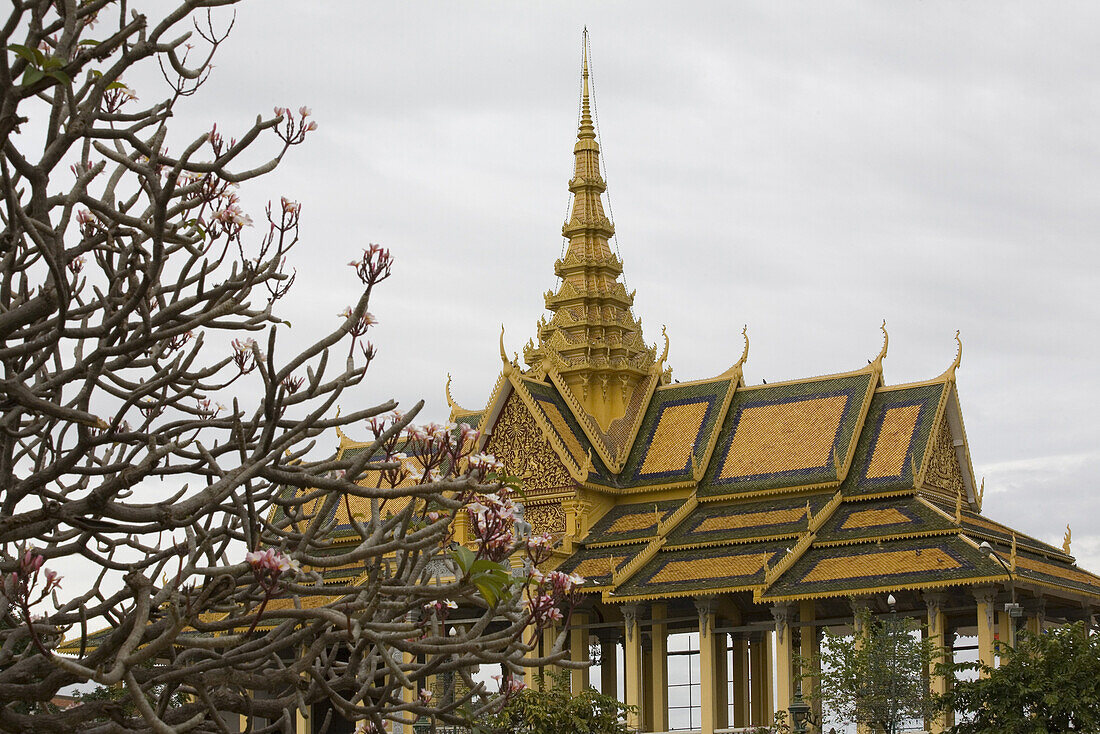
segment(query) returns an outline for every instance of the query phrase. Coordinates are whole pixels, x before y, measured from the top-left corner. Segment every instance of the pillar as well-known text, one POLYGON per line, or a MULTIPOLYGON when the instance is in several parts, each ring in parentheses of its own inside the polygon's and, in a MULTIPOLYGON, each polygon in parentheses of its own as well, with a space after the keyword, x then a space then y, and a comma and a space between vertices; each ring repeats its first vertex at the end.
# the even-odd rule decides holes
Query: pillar
MULTIPOLYGON (((865 623, 869 618, 869 599, 866 597, 854 597, 850 599, 853 615, 853 619, 854 641, 856 645, 861 645, 866 640, 868 632, 865 623)), ((870 734, 871 730, 867 724, 863 723, 857 723, 857 734, 870 734)))
POLYGON ((663 622, 667 617, 667 606, 663 603, 653 603, 650 610, 653 623, 650 628, 651 644, 651 656, 649 670, 652 692, 649 722, 652 731, 665 732, 668 727, 667 624, 663 622))
MULTIPOLYGON (((945 616, 943 612, 946 598, 942 593, 925 593, 924 597, 927 613, 926 630, 929 638, 935 646, 928 675, 931 692, 938 695, 946 694, 949 689, 949 678, 936 670, 939 664, 950 663, 945 616)), ((932 734, 942 734, 948 727, 948 721, 945 715, 941 715, 935 719, 926 721, 926 726, 932 734)))
POLYGON ((1041 597, 1036 599, 1033 603, 1028 605, 1027 610, 1026 629, 1031 635, 1036 636, 1042 633, 1043 625, 1045 618, 1045 600, 1041 597))
POLYGON ((310 719, 300 707, 296 711, 296 734, 310 734, 311 729, 310 728, 311 724, 310 719))
POLYGON ((751 683, 751 709, 749 726, 763 726, 770 723, 770 719, 766 721, 766 712, 769 708, 767 700, 770 677, 767 649, 770 643, 769 635, 765 633, 754 637, 749 645, 749 660, 751 683))
POLYGON ((639 727, 643 703, 642 669, 642 650, 640 629, 638 623, 639 605, 630 604, 623 607, 624 627, 624 657, 625 687, 623 701, 626 705, 635 707, 635 710, 627 714, 627 724, 629 728, 637 730, 639 727))
MULTIPOLYGON (((574 610, 571 616, 571 624, 569 640, 571 661, 589 662, 589 631, 587 627, 589 620, 589 613, 585 611, 574 610)), ((589 667, 579 669, 570 669, 570 689, 573 696, 579 695, 589 686, 589 667)))
POLYGON ((814 600, 801 600, 799 608, 800 634, 799 657, 811 666, 810 670, 798 670, 798 677, 796 681, 796 690, 801 690, 803 700, 812 706, 812 713, 817 721, 821 722, 821 698, 815 694, 815 688, 820 677, 820 640, 816 624, 816 610, 814 600))
MULTIPOLYGON (((407 676, 416 666, 416 657, 414 653, 406 651, 402 651, 401 656, 401 666, 403 671, 407 676)), ((418 692, 414 681, 412 687, 403 687, 401 691, 401 700, 405 703, 413 703, 417 698, 418 692)), ((402 725, 404 731, 408 734, 412 734, 413 730, 411 726, 407 725, 402 725)), ((413 716, 407 713, 406 716, 413 716)))
POLYGON ((785 603, 777 603, 772 606, 771 611, 775 621, 776 648, 775 652, 776 662, 776 685, 775 698, 772 703, 771 712, 787 711, 793 698, 794 686, 793 636, 791 606, 785 603))
POLYGON ((640 731, 655 731, 652 724, 653 720, 653 710, 654 696, 653 683, 650 673, 652 669, 652 654, 651 641, 644 631, 642 637, 642 700, 645 704, 640 716, 640 731))
POLYGON ((716 618, 715 609, 715 602, 713 598, 696 598, 695 603, 698 613, 700 681, 701 734, 713 734, 717 726, 717 689, 715 651, 716 653, 714 623, 716 618))
POLYGON ((750 726, 749 703, 748 642, 744 635, 738 634, 733 637, 733 643, 732 668, 734 716, 733 723, 734 727, 746 727, 750 726))
POLYGON ((772 675, 775 656, 773 654, 774 632, 768 632, 763 635, 761 650, 762 684, 762 725, 771 727, 773 720, 773 714, 775 710, 776 690, 772 675))
POLYGON ((618 685, 617 654, 618 632, 608 629, 600 629, 598 635, 600 650, 600 683, 601 693, 615 698, 619 698, 618 685))
POLYGON ((729 727, 729 677, 728 654, 729 647, 728 643, 729 637, 728 633, 722 632, 714 634, 715 655, 716 705, 716 726, 719 730, 729 727))
MULTIPOLYGON (((995 662, 995 614, 996 590, 993 586, 974 587, 973 592, 976 602, 976 610, 978 637, 978 645, 979 661, 992 668, 995 662)), ((979 672, 980 677, 986 677, 987 673, 979 672)))
POLYGON ((1003 608, 996 612, 997 622, 997 653, 999 658, 998 667, 1003 664, 1009 648, 1015 648, 1015 621, 1003 608))

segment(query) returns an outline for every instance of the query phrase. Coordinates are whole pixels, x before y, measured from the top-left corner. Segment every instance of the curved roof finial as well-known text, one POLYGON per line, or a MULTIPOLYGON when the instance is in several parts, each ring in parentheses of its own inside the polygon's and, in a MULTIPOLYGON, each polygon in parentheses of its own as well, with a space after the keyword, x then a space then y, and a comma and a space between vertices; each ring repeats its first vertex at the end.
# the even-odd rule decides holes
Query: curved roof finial
MULTIPOLYGON (((335 428, 338 438, 342 441, 346 440, 350 440, 342 430, 340 426, 336 426, 335 428)), ((334 418, 339 418, 341 411, 341 407, 337 405, 337 410, 334 418)))
POLYGON ((512 365, 507 355, 504 343, 505 326, 502 324, 499 342, 500 357, 502 360, 504 373, 508 375, 511 371, 512 365))
POLYGON ((445 393, 447 402, 452 411, 452 414, 459 412, 466 412, 453 398, 450 388, 452 380, 452 376, 449 372, 447 375, 447 380, 445 388, 445 393))
POLYGON ((883 343, 879 353, 873 362, 874 365, 881 369, 882 362, 886 357, 888 352, 889 338, 888 332, 886 326, 886 321, 884 318, 880 327, 883 334, 883 343))
POLYGON ((660 371, 660 366, 663 365, 667 358, 669 350, 669 339, 667 335, 667 329, 665 325, 662 325, 662 335, 664 339, 664 348, 661 356, 658 362, 658 371, 660 371))
POLYGON ((941 377, 948 379, 954 379, 955 372, 961 364, 961 362, 963 351, 963 347, 960 335, 960 331, 956 329, 955 338, 957 345, 957 352, 952 363, 943 374, 941 377))
POLYGON ((747 324, 743 326, 742 334, 744 341, 744 345, 742 353, 737 361, 728 369, 719 377, 731 377, 740 371, 747 359, 749 352, 750 343, 747 334, 747 324))

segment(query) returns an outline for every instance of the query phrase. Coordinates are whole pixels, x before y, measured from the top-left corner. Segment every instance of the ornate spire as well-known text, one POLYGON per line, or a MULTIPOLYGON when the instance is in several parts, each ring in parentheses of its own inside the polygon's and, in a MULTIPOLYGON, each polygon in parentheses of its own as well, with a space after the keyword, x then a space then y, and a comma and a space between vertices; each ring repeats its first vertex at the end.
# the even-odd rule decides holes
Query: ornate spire
POLYGON ((535 374, 544 374, 552 368, 563 378, 585 410, 606 430, 612 421, 624 416, 634 389, 647 377, 656 360, 656 349, 643 343, 640 323, 631 312, 634 297, 619 280, 623 265, 608 243, 615 230, 604 210, 602 199, 606 184, 600 172, 599 151, 590 96, 587 33, 585 29, 582 62, 581 112, 574 152, 574 175, 568 187, 573 196, 572 211, 561 232, 569 240, 565 256, 555 262, 555 273, 561 280, 558 290, 545 293, 546 308, 553 313, 549 320, 540 319, 537 343, 530 341, 524 350, 524 358, 535 374))

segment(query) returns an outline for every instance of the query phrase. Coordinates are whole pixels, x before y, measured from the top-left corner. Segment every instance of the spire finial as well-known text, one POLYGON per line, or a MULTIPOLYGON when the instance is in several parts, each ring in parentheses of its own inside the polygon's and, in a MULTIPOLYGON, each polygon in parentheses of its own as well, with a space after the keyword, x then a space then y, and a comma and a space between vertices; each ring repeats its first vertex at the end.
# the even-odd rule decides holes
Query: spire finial
POLYGON ((595 132, 591 112, 591 107, 589 83, 588 40, 588 34, 586 26, 582 38, 582 81, 581 118, 578 134, 578 139, 595 139, 595 132))

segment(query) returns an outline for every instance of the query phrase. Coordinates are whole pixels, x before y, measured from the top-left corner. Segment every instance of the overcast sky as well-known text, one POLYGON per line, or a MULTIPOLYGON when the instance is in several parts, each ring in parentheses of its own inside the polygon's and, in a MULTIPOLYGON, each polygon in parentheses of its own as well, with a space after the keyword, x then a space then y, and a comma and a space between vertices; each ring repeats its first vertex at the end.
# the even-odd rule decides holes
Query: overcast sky
POLYGON ((234 31, 205 90, 179 113, 181 127, 239 129, 275 105, 310 105, 320 128, 274 175, 242 192, 256 215, 266 198, 284 194, 303 201, 303 241, 295 258, 299 280, 283 311, 300 339, 334 326, 338 311, 355 300, 357 281, 345 263, 370 241, 395 252, 395 272, 370 307, 381 323, 371 337, 381 351, 360 401, 426 399, 428 418, 446 418, 443 387, 449 370, 456 399, 468 409, 483 406, 500 368, 496 339, 503 322, 510 351, 532 338, 559 254, 576 127, 582 26, 590 28, 599 126, 624 271, 649 343, 667 324, 676 379, 703 379, 725 370, 741 352, 740 329, 747 323, 752 345, 745 378, 754 384, 855 369, 878 352, 883 318, 892 335, 885 379, 890 384, 936 377, 952 361, 956 328, 966 344, 958 385, 976 474, 987 479, 985 514, 1060 546, 1066 522, 1073 524, 1073 550, 1083 566, 1100 571, 1100 384, 1097 380, 1100 260, 1095 241, 1100 228, 1100 9, 1095 3, 870 2, 860 3, 395 3, 256 0, 240 6, 234 31))

